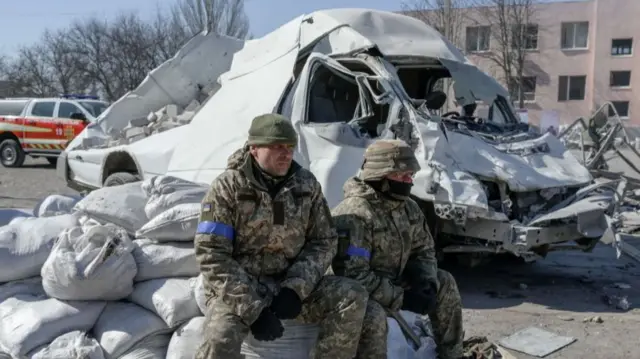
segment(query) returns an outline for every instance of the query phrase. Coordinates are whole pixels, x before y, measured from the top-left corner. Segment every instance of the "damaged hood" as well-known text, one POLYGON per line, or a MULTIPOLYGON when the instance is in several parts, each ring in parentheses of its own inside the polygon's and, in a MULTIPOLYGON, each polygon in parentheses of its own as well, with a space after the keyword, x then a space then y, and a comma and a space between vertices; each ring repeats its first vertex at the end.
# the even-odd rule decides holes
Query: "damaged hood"
POLYGON ((474 136, 453 131, 443 132, 436 122, 423 122, 418 125, 424 145, 424 152, 420 151, 417 155, 423 169, 416 176, 412 193, 420 198, 442 202, 448 202, 473 207, 478 210, 485 211, 489 210, 487 195, 479 179, 506 183, 510 190, 518 192, 534 191, 543 189, 574 186, 583 186, 591 182, 592 176, 562 144, 556 137, 546 134, 535 139, 505 144, 494 145, 474 136))

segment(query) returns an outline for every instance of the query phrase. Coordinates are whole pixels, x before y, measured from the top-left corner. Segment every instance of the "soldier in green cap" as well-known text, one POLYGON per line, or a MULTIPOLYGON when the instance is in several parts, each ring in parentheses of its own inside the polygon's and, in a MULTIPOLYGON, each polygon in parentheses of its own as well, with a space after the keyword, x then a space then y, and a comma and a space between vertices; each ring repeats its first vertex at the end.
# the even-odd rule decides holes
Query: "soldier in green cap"
POLYGON ((367 147, 360 173, 346 182, 344 186, 344 199, 332 212, 339 236, 339 249, 333 264, 334 273, 356 279, 363 284, 370 294, 356 358, 385 358, 387 351, 387 312, 402 309, 429 316, 433 329, 440 359, 457 359, 463 357, 463 335, 461 299, 455 280, 451 274, 438 268, 435 256, 434 242, 418 204, 409 198, 414 176, 420 167, 412 149, 402 140, 379 140, 367 147))
POLYGON ((320 185, 311 172, 302 168, 293 159, 293 152, 297 142, 297 135, 288 118, 275 114, 264 114, 252 120, 246 145, 230 156, 226 170, 214 180, 203 201, 195 242, 196 256, 203 276, 207 303, 207 320, 204 330, 204 339, 195 357, 199 359, 228 359, 243 358, 240 353, 242 343, 250 333, 258 341, 271 341, 283 336, 282 319, 296 319, 302 322, 319 324, 319 337, 310 357, 341 359, 352 359, 356 352, 368 296, 366 291, 357 281, 341 277, 325 275, 336 252, 337 237, 328 206, 320 185))

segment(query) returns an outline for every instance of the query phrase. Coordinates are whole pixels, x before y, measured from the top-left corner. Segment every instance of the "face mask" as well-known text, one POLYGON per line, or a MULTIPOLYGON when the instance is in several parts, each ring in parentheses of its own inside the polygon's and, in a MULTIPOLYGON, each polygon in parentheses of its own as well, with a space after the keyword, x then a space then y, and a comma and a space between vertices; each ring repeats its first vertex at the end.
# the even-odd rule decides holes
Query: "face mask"
POLYGON ((388 194, 396 199, 401 200, 405 200, 409 198, 413 184, 404 182, 396 181, 391 180, 387 179, 388 185, 389 186, 388 190, 388 194))

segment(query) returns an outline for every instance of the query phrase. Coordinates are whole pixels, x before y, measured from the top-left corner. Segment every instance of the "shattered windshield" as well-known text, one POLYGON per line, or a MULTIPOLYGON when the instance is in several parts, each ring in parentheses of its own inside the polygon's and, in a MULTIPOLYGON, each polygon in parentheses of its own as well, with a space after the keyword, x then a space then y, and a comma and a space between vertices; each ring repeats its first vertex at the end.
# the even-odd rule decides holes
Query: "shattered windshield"
POLYGON ((507 100, 498 95, 490 102, 479 100, 469 104, 461 105, 456 102, 455 81, 452 77, 437 79, 431 89, 427 89, 426 100, 425 105, 430 113, 448 118, 459 119, 475 120, 475 122, 487 122, 501 127, 518 124, 518 122, 508 105, 507 100), (438 96, 442 96, 441 103, 434 105, 431 101, 438 96))

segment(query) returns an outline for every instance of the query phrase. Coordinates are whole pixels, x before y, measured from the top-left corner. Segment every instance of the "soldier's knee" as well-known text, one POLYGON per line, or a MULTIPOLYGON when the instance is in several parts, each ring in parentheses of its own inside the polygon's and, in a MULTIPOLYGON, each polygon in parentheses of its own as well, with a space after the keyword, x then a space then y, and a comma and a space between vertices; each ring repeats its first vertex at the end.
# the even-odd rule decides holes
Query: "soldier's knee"
POLYGON ((332 278, 333 286, 335 289, 332 294, 340 297, 343 302, 348 306, 352 306, 359 309, 360 312, 364 313, 369 294, 365 287, 357 281, 349 278, 336 276, 332 278))
POLYGON ((445 300, 449 302, 457 302, 461 301, 459 291, 455 279, 452 274, 446 271, 439 269, 438 272, 438 279, 439 285, 438 296, 439 300, 445 300))
POLYGON ((448 290, 455 289, 457 292, 457 285, 455 279, 452 274, 447 271, 440 269, 438 269, 437 275, 440 288, 440 290, 448 290))

